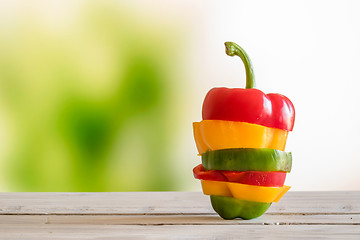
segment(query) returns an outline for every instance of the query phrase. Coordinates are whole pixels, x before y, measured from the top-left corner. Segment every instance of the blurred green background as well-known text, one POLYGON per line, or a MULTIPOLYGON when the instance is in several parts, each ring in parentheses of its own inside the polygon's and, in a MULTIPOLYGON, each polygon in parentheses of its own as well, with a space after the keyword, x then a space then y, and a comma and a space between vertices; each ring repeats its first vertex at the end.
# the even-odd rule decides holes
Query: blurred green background
POLYGON ((200 182, 192 177, 192 168, 201 162, 196 149, 192 133, 192 122, 201 120, 201 106, 207 91, 214 87, 245 87, 245 73, 241 60, 225 56, 223 42, 234 41, 244 48, 252 59, 258 88, 267 93, 280 93, 290 98, 297 110, 294 131, 289 134, 286 149, 293 154, 293 170, 287 176, 286 185, 292 186, 291 190, 359 190, 360 146, 360 112, 358 108, 360 37, 360 2, 355 0, 312 0, 298 1, 276 0, 223 0, 178 1, 154 0, 0 0, 0 191, 149 191, 164 190, 201 191, 200 182))
POLYGON ((175 67, 179 64, 181 47, 178 46, 182 39, 180 35, 181 29, 174 23, 164 24, 139 16, 131 6, 120 2, 110 1, 30 1, 4 4, 9 8, 7 23, 1 24, 0 39, 0 99, 2 119, 1 190, 20 191, 123 191, 174 190, 184 188, 184 184, 176 178, 178 169, 170 149, 179 130, 176 126, 179 116, 177 87, 180 83, 180 74, 175 73, 175 67))

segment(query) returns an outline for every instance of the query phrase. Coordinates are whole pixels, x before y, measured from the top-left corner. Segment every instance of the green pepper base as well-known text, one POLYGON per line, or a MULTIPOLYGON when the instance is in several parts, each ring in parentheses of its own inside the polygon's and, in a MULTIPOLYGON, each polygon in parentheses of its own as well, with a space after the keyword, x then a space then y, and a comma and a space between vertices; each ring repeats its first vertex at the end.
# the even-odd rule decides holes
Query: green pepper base
POLYGON ((224 219, 229 220, 236 218, 241 218, 245 220, 256 218, 264 214, 271 205, 271 203, 267 203, 251 201, 243 200, 230 197, 211 195, 210 198, 213 209, 224 219))

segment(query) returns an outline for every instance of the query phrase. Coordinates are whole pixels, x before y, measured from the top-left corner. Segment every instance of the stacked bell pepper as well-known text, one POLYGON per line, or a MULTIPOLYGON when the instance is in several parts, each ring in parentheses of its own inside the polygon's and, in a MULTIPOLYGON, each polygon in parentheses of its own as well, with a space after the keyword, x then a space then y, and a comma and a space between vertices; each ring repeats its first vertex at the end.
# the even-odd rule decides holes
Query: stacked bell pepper
POLYGON ((246 72, 246 88, 213 88, 207 93, 203 105, 202 113, 203 121, 193 123, 194 136, 199 155, 201 155, 202 163, 193 169, 194 177, 201 180, 202 187, 204 194, 210 195, 211 203, 215 211, 224 219, 231 219, 239 217, 245 219, 251 219, 261 216, 270 206, 272 202, 277 202, 291 187, 284 185, 286 173, 290 172, 292 164, 292 154, 284 151, 288 134, 293 128, 295 117, 294 106, 288 98, 279 94, 266 94, 255 88, 255 81, 253 69, 250 59, 244 50, 236 44, 231 42, 225 42, 226 54, 230 56, 239 56, 243 61, 246 72))

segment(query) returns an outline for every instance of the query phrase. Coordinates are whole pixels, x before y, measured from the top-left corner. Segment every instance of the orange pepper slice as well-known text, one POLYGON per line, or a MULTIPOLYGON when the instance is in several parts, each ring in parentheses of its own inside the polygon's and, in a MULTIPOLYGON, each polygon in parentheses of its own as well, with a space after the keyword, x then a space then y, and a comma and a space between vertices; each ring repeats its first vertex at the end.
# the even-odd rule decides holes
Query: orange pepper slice
POLYGON ((200 122, 194 122, 193 125, 194 136, 197 148, 200 155, 208 150, 216 150, 232 148, 269 148, 284 151, 288 134, 288 131, 280 129, 272 128, 250 123, 242 122, 218 120, 204 120, 200 122))
POLYGON ((282 197, 291 187, 285 185, 281 187, 266 187, 250 185, 230 182, 216 181, 205 180, 201 180, 202 187, 204 195, 213 195, 229 197, 233 197, 239 199, 251 201, 270 203, 271 202, 278 202, 282 197))

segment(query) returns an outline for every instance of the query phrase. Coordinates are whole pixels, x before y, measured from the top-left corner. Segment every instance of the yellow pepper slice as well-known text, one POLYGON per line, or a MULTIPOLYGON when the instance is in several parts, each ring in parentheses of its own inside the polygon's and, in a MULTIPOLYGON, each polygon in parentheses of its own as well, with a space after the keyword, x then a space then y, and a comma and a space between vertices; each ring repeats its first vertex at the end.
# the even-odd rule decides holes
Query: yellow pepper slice
POLYGON ((229 121, 217 120, 204 120, 200 122, 194 122, 193 125, 194 136, 197 148, 200 155, 209 150, 216 150, 232 148, 269 148, 284 151, 288 134, 288 131, 244 122, 229 121))
POLYGON ((291 187, 285 185, 282 187, 266 187, 250 185, 230 182, 217 181, 201 180, 202 187, 204 195, 213 195, 229 197, 233 197, 239 199, 251 201, 270 203, 271 202, 278 202, 282 197, 291 187))

